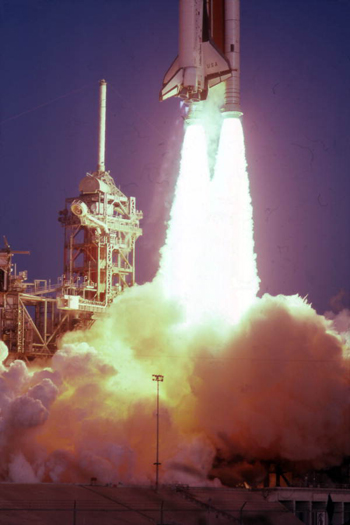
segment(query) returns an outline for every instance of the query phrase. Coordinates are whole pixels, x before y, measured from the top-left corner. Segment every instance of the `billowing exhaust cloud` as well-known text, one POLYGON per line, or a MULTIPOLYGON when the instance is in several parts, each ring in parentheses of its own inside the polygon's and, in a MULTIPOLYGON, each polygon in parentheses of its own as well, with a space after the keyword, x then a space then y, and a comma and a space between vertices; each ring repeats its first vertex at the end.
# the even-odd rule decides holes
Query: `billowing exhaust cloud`
MULTIPOLYGON (((27 365, 17 360, 7 368, 0 366, 0 479, 17 482, 89 482, 93 476, 103 483, 154 483, 156 444, 156 390, 152 374, 165 375, 160 387, 160 483, 216 484, 259 481, 265 477, 267 462, 294 463, 299 470, 337 465, 350 453, 347 432, 349 413, 347 337, 336 332, 334 326, 345 332, 349 325, 345 313, 330 321, 319 315, 300 296, 256 297, 259 284, 254 251, 252 211, 241 124, 237 119, 225 119, 224 126, 208 127, 206 116, 215 106, 209 101, 198 122, 190 124, 185 135, 180 173, 159 272, 154 281, 128 290, 114 302, 104 318, 97 321, 89 331, 68 333, 50 362, 27 365), (214 160, 212 151, 220 151, 214 160)), ((1 359, 6 358, 7 348, 0 342, 1 359)))
POLYGON ((0 472, 2 479, 14 481, 38 481, 87 482, 93 476, 106 483, 151 483, 154 479, 155 441, 155 385, 152 381, 152 373, 162 373, 165 377, 160 389, 160 450, 162 482, 209 483, 208 477, 215 476, 226 482, 262 475, 263 467, 248 465, 253 460, 286 460, 317 468, 338 464, 349 451, 346 429, 349 414, 348 383, 341 339, 332 330, 331 322, 320 316, 299 297, 264 296, 247 311, 239 323, 229 330, 217 322, 193 326, 184 323, 184 312, 177 303, 167 299, 156 281, 127 291, 112 307, 107 318, 96 322, 90 331, 67 334, 61 350, 53 357, 49 368, 27 368, 20 360, 1 370, 1 408, 2 420, 0 472), (218 455, 221 460, 213 470, 214 460, 218 455))

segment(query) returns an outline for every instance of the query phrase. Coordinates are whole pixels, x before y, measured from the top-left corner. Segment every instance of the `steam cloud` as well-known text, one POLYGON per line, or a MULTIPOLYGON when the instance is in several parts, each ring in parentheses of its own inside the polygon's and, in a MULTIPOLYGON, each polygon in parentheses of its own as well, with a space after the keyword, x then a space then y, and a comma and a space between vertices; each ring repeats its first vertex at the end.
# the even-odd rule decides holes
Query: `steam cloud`
MULTIPOLYGON (((34 482, 38 481, 87 482, 93 476, 106 483, 151 483, 154 478, 155 436, 155 386, 151 374, 160 373, 166 377, 160 386, 162 482, 208 483, 209 473, 226 481, 228 473, 236 479, 247 474, 227 465, 233 457, 264 460, 282 459, 305 463, 318 469, 336 464, 349 452, 346 429, 349 413, 347 369, 341 339, 332 329, 332 324, 299 297, 273 297, 266 295, 248 310, 240 323, 229 330, 216 322, 190 327, 183 324, 183 312, 178 304, 167 299, 155 278, 154 282, 128 290, 112 307, 107 317, 96 322, 89 332, 75 332, 65 335, 61 349, 54 355, 49 368, 29 368, 17 360, 8 368, 1 367, 1 450, 0 471, 2 480, 34 482), (226 462, 224 467, 211 470, 217 453, 226 462)), ((7 350, 1 344, 2 358, 7 350)), ((239 468, 249 468, 240 463, 239 468)))
MULTIPOLYGON (((350 451, 346 428, 349 418, 348 344, 349 312, 341 312, 334 320, 318 315, 300 296, 255 298, 258 282, 252 243, 242 242, 233 262, 251 271, 242 288, 237 284, 224 289, 226 301, 230 299, 235 308, 239 308, 243 297, 255 296, 238 321, 233 325, 218 314, 223 302, 216 296, 216 310, 189 324, 184 302, 177 300, 176 293, 167 295, 162 272, 150 283, 129 289, 115 301, 104 318, 97 321, 89 331, 72 332, 65 335, 57 352, 49 363, 35 363, 27 366, 19 360, 6 367, 0 364, 0 480, 19 482, 89 482, 93 476, 103 483, 154 483, 156 389, 151 375, 164 374, 164 382, 160 384, 160 440, 161 482, 194 484, 229 483, 262 479, 265 474, 264 461, 293 462, 303 468, 324 468, 339 464, 350 451)), ((177 292, 188 263, 185 253, 175 253, 181 241, 202 254, 187 236, 190 230, 178 229, 173 223, 174 239, 170 255, 163 248, 163 255, 173 275, 179 276, 170 286, 177 292), (174 259, 180 266, 173 268, 174 259)), ((215 96, 207 105, 202 117, 214 122, 207 137, 208 165, 195 176, 206 177, 208 186, 215 167, 212 151, 217 151, 219 122, 215 96)), ((243 181, 236 186, 237 192, 245 190, 246 214, 238 233, 248 231, 243 240, 252 235, 249 187, 243 162, 243 181)), ((197 303, 205 299, 206 288, 203 284, 203 269, 198 264, 192 271, 182 297, 191 289, 199 293, 197 303), (194 282, 197 274, 201 281, 194 282)), ((206 259, 213 274, 218 270, 206 251, 197 261, 206 259)), ((8 348, 0 341, 0 361, 6 358, 8 348)), ((208 241, 196 224, 192 224, 194 235, 208 241)), ((235 226, 223 224, 220 217, 220 228, 228 227, 227 233, 235 226)), ((226 260, 226 276, 233 272, 226 260)), ((201 220, 200 208, 196 220, 201 220)))

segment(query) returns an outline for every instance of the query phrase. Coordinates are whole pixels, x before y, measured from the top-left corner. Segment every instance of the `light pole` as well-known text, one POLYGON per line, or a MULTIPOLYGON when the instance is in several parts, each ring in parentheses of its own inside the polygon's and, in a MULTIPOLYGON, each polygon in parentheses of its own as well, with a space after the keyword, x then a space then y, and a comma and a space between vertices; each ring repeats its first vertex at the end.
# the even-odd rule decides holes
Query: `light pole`
POLYGON ((164 381, 164 375, 154 374, 152 376, 152 381, 156 381, 157 383, 157 402, 156 423, 156 461, 154 464, 156 467, 156 491, 158 490, 159 474, 159 467, 161 464, 159 461, 159 383, 164 381))

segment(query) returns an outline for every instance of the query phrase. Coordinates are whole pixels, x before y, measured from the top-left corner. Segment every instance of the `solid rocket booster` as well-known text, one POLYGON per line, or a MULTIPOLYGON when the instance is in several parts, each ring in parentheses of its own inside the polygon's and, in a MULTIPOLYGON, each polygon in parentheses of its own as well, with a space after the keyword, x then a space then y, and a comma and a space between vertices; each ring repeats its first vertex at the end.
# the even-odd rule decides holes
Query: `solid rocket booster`
POLYGON ((230 64, 232 75, 225 81, 225 101, 224 112, 233 112, 240 113, 240 0, 224 0, 225 16, 225 30, 224 34, 225 50, 225 54, 230 64))
POLYGON ((160 100, 164 100, 173 96, 177 96, 190 102, 196 102, 206 99, 209 88, 231 77, 231 69, 230 64, 223 51, 220 51, 211 38, 209 21, 206 0, 180 0, 179 7, 179 54, 164 77, 163 84, 160 94, 160 100))

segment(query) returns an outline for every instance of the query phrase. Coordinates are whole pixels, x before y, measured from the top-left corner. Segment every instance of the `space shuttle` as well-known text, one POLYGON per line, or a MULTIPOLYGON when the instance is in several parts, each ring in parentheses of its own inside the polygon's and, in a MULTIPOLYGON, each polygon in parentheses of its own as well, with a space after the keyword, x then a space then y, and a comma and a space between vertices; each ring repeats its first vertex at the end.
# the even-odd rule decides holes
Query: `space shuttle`
POLYGON ((165 75, 159 97, 161 101, 173 97, 179 97, 188 103, 201 101, 207 98, 209 89, 219 83, 225 82, 225 103, 224 112, 240 112, 240 52, 239 17, 240 5, 239 0, 179 0, 179 54, 165 75))
POLYGON ((233 88, 236 93, 234 102, 230 96, 230 110, 239 110, 239 0, 179 0, 179 54, 165 75, 160 93, 160 100, 165 100, 171 97, 179 97, 188 102, 197 102, 206 99, 210 88, 222 82, 228 81, 234 77, 234 87, 229 81, 231 94, 233 88))

